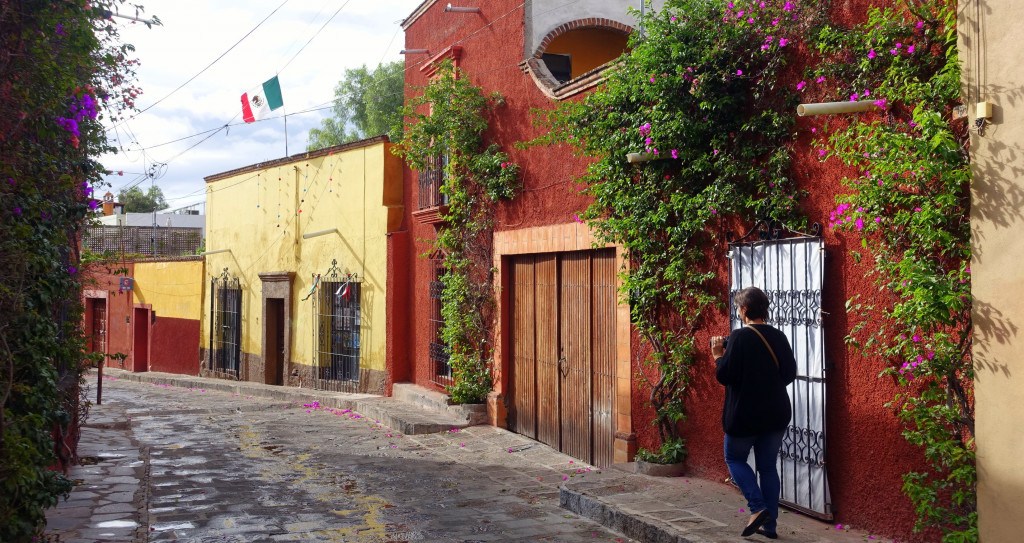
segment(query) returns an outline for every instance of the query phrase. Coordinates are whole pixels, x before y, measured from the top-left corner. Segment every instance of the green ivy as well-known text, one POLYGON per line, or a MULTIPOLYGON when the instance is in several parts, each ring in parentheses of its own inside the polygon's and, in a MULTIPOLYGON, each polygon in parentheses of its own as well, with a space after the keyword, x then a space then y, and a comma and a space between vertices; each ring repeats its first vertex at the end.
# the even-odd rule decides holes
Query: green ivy
POLYGON ((843 181, 849 192, 839 197, 830 225, 861 240, 861 254, 880 289, 890 297, 885 304, 850 300, 847 309, 860 317, 847 339, 851 345, 867 348, 891 363, 881 374, 894 379, 901 387, 892 403, 905 425, 904 438, 923 451, 927 469, 906 473, 903 488, 918 514, 915 529, 940 529, 945 543, 978 540, 977 526, 970 270, 970 171, 966 120, 953 118, 954 107, 962 105, 956 34, 956 2, 952 0, 912 0, 895 9, 870 9, 865 23, 849 30, 825 26, 814 40, 822 61, 810 76, 825 83, 807 91, 816 96, 874 100, 882 114, 854 118, 848 126, 832 130, 820 140, 822 156, 834 156, 860 173, 843 181))
MULTIPOLYGON (((685 419, 684 405, 694 366, 699 360, 693 336, 712 310, 721 309, 724 286, 716 280, 728 228, 761 219, 781 222, 794 230, 805 226, 797 211, 800 194, 789 175, 795 96, 778 85, 793 46, 788 45, 809 26, 789 2, 727 4, 717 0, 668 0, 660 11, 647 13, 638 20, 644 32, 632 34, 628 52, 608 71, 605 84, 581 101, 564 103, 552 112, 539 112, 539 122, 548 132, 533 144, 568 143, 581 155, 594 158, 582 180, 593 201, 582 216, 604 241, 623 246, 629 265, 622 273, 621 295, 629 301, 631 321, 653 349, 648 361, 656 371, 649 398, 663 447, 681 447, 679 423, 685 419), (649 162, 628 163, 629 152, 642 154, 649 162)), ((814 6, 804 2, 807 13, 814 13, 814 6)))
POLYGON ((76 433, 87 405, 80 400, 80 379, 88 360, 82 329, 81 288, 77 247, 81 228, 96 201, 91 196, 104 171, 95 158, 109 149, 100 119, 132 109, 138 92, 131 84, 133 60, 127 59, 131 47, 119 44, 116 26, 102 15, 120 1, 58 2, 39 0, 0 0, 0 541, 28 541, 43 529, 45 509, 56 504, 59 496, 70 491, 70 482, 52 466, 68 467, 74 456, 76 433))
POLYGON ((438 155, 448 157, 441 192, 449 198, 443 224, 434 242, 434 248, 444 254, 442 282, 441 309, 443 323, 441 335, 449 353, 454 382, 449 391, 453 403, 481 403, 492 389, 492 347, 491 336, 494 308, 492 265, 492 237, 494 204, 499 200, 512 198, 519 186, 519 168, 495 145, 486 145, 483 135, 488 127, 487 112, 503 103, 499 95, 487 96, 448 61, 440 66, 436 76, 415 99, 409 100, 404 109, 404 115, 411 120, 396 151, 414 169, 424 171, 438 155))

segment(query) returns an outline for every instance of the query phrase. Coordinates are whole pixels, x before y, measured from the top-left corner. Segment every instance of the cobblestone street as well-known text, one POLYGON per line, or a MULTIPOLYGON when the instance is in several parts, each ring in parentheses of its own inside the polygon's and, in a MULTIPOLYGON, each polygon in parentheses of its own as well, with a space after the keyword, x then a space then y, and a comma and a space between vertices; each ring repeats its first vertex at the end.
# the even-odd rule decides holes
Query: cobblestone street
POLYGON ((109 484, 86 494, 78 493, 52 517, 70 527, 68 516, 88 514, 88 500, 111 500, 92 504, 95 511, 87 530, 58 532, 64 541, 267 541, 631 541, 591 521, 558 508, 559 485, 569 478, 585 478, 596 471, 531 440, 488 426, 421 436, 404 436, 350 410, 322 408, 315 404, 292 404, 220 392, 104 380, 104 403, 95 410, 121 409, 131 418, 131 434, 140 456, 123 443, 105 452, 83 450, 82 455, 95 454, 93 469, 120 462, 104 481, 109 484), (128 493, 133 472, 142 483, 139 496, 128 493))

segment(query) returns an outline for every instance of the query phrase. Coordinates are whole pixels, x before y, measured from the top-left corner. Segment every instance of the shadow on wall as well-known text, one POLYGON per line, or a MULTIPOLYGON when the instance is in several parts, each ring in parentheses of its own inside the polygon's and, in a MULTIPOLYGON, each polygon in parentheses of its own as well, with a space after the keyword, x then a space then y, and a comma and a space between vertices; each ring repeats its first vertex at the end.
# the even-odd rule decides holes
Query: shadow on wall
MULTIPOLYGON (((1018 335, 1018 327, 1009 320, 1005 318, 1003 313, 991 304, 975 299, 973 305, 974 336, 973 341, 975 354, 974 359, 976 370, 985 370, 994 374, 1002 373, 1004 377, 1009 377, 1011 373, 1006 363, 999 363, 997 358, 990 357, 992 342, 1002 345, 1008 345, 1018 335)), ((976 371, 976 379, 980 381, 984 377, 980 372, 976 371)))

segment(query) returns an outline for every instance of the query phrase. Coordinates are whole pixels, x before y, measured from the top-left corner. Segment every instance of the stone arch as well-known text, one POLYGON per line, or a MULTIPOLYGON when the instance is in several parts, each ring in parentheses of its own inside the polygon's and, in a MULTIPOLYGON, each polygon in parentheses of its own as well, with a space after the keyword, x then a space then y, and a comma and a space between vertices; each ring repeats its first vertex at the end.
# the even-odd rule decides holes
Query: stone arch
POLYGON ((533 54, 533 58, 541 58, 553 41, 559 37, 569 32, 584 29, 592 29, 613 30, 627 36, 633 32, 633 28, 627 25, 615 20, 604 18, 584 18, 567 22, 557 26, 545 36, 533 54))

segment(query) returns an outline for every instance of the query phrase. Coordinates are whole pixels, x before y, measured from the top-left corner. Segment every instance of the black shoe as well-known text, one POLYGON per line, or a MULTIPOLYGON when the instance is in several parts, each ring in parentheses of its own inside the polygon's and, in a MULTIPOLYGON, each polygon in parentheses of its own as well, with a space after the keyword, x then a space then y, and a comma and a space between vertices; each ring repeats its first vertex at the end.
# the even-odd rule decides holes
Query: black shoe
POLYGON ((758 512, 752 521, 745 527, 741 533, 741 536, 747 537, 756 533, 761 526, 769 520, 771 514, 765 509, 758 512))
POLYGON ((763 528, 758 528, 756 533, 765 537, 773 540, 778 538, 778 534, 775 532, 771 532, 767 531, 763 528))

